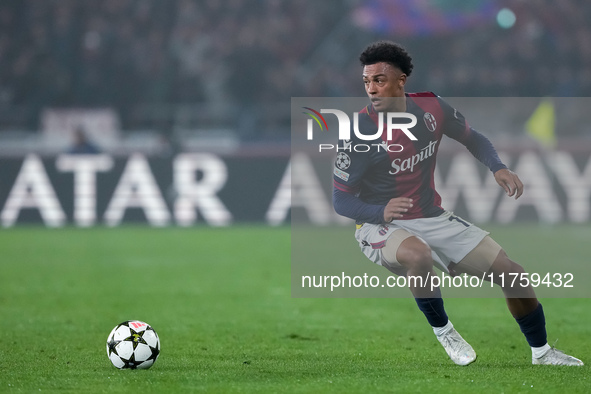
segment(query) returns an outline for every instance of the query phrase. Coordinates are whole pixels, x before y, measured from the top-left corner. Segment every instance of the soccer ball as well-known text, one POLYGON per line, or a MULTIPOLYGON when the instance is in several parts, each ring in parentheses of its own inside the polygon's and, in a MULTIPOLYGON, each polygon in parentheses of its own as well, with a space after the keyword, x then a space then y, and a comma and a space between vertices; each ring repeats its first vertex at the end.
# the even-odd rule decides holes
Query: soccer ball
POLYGON ((106 347, 108 357, 114 366, 120 369, 146 369, 151 367, 159 356, 160 350, 160 343, 159 338, 156 332, 151 326, 144 322, 136 320, 129 320, 117 325, 111 332, 108 337, 106 347))

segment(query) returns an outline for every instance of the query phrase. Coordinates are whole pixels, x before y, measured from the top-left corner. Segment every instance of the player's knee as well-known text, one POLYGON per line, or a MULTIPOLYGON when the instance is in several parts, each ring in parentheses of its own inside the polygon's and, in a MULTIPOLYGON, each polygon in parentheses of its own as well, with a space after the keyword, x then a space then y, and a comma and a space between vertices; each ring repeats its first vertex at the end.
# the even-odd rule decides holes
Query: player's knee
POLYGON ((431 271, 433 267, 433 261, 431 251, 428 245, 421 243, 416 243, 410 247, 401 247, 398 251, 397 258, 401 265, 407 269, 416 272, 422 272, 426 273, 431 271))
POLYGON ((490 272, 497 274, 506 274, 515 273, 520 274, 525 272, 525 269, 519 264, 511 260, 507 255, 504 250, 501 250, 498 255, 491 267, 490 272))

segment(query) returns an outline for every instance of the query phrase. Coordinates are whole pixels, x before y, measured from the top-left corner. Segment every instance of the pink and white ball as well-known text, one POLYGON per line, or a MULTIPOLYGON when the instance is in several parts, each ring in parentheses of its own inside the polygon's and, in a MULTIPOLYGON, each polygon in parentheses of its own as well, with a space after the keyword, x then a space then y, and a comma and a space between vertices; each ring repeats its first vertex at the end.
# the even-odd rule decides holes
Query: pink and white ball
POLYGON ((156 332, 151 326, 144 322, 136 320, 129 320, 117 325, 111 332, 108 337, 106 347, 108 357, 114 366, 120 369, 148 369, 154 364, 160 353, 160 341, 156 332))

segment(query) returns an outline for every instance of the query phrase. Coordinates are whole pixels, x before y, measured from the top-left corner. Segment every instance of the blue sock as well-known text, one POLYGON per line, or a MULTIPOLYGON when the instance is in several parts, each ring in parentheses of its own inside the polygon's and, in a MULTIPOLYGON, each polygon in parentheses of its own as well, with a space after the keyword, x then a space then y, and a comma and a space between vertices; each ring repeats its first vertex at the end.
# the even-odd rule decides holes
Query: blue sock
POLYGON ((441 327, 445 326, 448 322, 448 317, 445 311, 444 306, 443 300, 439 291, 438 293, 439 297, 435 298, 414 298, 420 310, 423 312, 429 323, 433 327, 441 327))
POLYGON ((545 318, 542 306, 540 303, 535 310, 529 314, 523 317, 515 319, 519 325, 522 332, 525 336, 528 343, 531 347, 539 347, 544 346, 547 342, 547 337, 545 325, 545 318))

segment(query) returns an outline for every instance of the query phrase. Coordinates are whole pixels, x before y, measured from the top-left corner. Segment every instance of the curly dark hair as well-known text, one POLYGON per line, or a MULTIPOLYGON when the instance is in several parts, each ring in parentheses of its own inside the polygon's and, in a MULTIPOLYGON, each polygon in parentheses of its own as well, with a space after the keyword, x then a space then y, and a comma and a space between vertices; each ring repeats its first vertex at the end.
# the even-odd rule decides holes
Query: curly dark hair
POLYGON ((386 62, 399 69, 409 77, 413 69, 412 59, 406 50, 401 45, 391 41, 379 41, 371 44, 362 52, 359 58, 362 65, 369 65, 381 62, 386 62))

